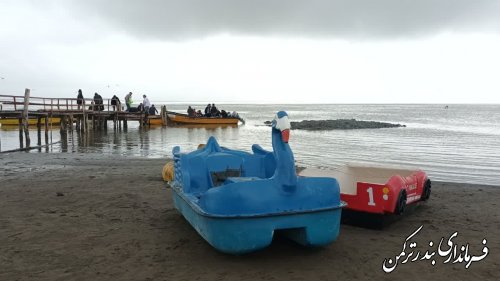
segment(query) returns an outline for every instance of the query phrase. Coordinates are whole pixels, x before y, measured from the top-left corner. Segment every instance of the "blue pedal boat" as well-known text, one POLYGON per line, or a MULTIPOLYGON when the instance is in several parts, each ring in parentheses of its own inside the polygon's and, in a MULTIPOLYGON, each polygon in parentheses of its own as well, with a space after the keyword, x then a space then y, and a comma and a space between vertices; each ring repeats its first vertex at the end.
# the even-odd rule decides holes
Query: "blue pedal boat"
POLYGON ((341 209, 346 204, 340 200, 339 186, 336 179, 324 177, 301 177, 296 174, 294 157, 289 145, 290 123, 286 112, 281 111, 276 114, 272 124, 272 138, 273 152, 266 151, 258 145, 252 145, 252 153, 220 147, 215 138, 211 136, 204 148, 188 153, 181 153, 179 146, 173 147, 174 167, 174 179, 171 185, 175 206, 205 240, 218 250, 232 254, 243 254, 264 248, 270 244, 275 233, 280 233, 302 245, 311 246, 323 246, 335 241, 339 233, 341 209))

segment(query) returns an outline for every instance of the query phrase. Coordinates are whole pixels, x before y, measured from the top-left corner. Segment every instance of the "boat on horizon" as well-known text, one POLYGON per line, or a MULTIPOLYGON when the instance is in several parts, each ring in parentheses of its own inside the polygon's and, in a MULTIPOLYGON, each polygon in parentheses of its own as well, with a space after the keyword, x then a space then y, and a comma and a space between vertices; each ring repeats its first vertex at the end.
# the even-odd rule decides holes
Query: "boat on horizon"
POLYGON ((186 114, 179 113, 170 111, 167 111, 168 121, 175 123, 182 124, 228 124, 237 125, 240 120, 244 123, 243 119, 235 117, 224 117, 226 118, 218 117, 193 117, 186 114))
POLYGON ((214 129, 223 128, 221 129, 228 128, 238 128, 238 124, 201 124, 193 123, 195 124, 183 123, 172 123, 168 125, 171 127, 180 128, 199 129, 214 129))
MULTIPOLYGON (((17 118, 0 118, 0 124, 3 126, 19 126, 19 119, 17 118)), ((49 117, 48 119, 48 123, 54 125, 59 125, 61 120, 60 118, 56 117, 49 117)), ((29 119, 28 120, 28 125, 37 125, 38 120, 33 118, 29 119)), ((45 124, 45 117, 41 117, 41 124, 45 124)))

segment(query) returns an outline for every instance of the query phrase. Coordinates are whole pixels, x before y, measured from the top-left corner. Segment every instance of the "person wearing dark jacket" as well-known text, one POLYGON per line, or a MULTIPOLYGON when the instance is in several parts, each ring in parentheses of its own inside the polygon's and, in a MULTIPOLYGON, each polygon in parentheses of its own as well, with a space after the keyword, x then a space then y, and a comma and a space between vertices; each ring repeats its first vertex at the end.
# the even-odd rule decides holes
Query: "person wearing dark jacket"
POLYGON ((77 100, 78 110, 80 110, 80 108, 83 104, 84 107, 84 98, 82 92, 82 91, 80 88, 78 91, 77 100))
POLYGON ((157 112, 158 114, 158 110, 156 109, 154 103, 149 109, 149 115, 156 115, 157 112))
POLYGON ((210 117, 211 113, 211 106, 209 103, 206 107, 204 112, 206 117, 210 117))
POLYGON ((101 96, 97 93, 95 93, 94 98, 94 110, 101 111, 105 110, 104 109, 103 100, 102 96, 101 96))
POLYGON ((217 117, 218 113, 218 110, 216 106, 214 105, 216 104, 212 104, 210 111, 211 113, 211 117, 217 117))
POLYGON ((192 117, 196 114, 195 113, 194 109, 190 106, 188 106, 187 112, 188 116, 192 117))
POLYGON ((119 98, 115 95, 114 95, 111 100, 111 104, 113 107, 113 111, 121 111, 121 103, 119 98))

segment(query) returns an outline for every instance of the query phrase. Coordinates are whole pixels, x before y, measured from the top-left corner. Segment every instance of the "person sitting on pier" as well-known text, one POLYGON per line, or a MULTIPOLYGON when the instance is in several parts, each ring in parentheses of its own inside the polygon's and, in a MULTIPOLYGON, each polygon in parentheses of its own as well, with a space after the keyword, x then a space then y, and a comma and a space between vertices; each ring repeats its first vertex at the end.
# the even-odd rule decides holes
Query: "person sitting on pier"
POLYGON ((144 111, 147 115, 149 112, 149 110, 151 106, 151 104, 149 100, 146 95, 143 95, 143 103, 144 111))
POLYGON ((135 112, 143 112, 144 111, 144 107, 142 103, 140 103, 137 108, 137 111, 135 112))
POLYGON ((156 109, 154 103, 149 109, 149 115, 156 115, 157 112, 158 114, 158 110, 156 109))
POLYGON ((111 104, 113 108, 113 111, 121 111, 121 103, 119 98, 115 95, 111 98, 111 104))
POLYGON ((130 110, 132 103, 132 92, 130 92, 125 96, 126 110, 126 111, 130 112, 130 110))
POLYGON ((78 91, 77 100, 78 110, 80 110, 80 108, 83 104, 84 107, 84 98, 82 92, 82 91, 80 88, 78 91))
POLYGON ((210 117, 211 113, 211 106, 209 103, 206 107, 204 113, 205 111, 205 116, 208 117, 210 117))

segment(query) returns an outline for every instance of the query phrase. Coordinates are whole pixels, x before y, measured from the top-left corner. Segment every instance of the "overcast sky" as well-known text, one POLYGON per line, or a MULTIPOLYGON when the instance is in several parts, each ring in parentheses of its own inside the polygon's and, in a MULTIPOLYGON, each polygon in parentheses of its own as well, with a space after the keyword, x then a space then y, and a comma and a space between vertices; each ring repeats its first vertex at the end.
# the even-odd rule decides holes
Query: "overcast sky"
POLYGON ((106 99, 116 94, 122 99, 131 90, 137 103, 144 93, 154 102, 211 101, 215 102, 326 103, 500 103, 500 0, 295 0, 178 0, 107 1, 89 0, 0 0, 0 94, 22 94, 26 87, 32 89, 32 96, 59 97, 75 97, 80 87, 87 98, 98 92, 106 99))

